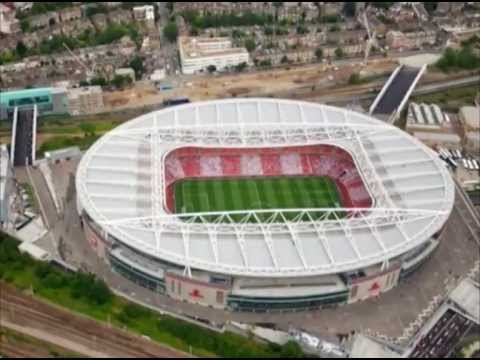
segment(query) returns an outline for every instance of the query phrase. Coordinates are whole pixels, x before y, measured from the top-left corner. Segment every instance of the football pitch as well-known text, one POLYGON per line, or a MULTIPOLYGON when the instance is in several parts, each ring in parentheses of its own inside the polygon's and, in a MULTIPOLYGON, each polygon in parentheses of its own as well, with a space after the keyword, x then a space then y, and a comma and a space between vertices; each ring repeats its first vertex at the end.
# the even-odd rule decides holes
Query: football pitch
MULTIPOLYGON (((199 212, 210 212, 231 211, 252 210, 318 208, 338 208, 342 207, 335 182, 328 177, 314 177, 285 176, 281 177, 243 178, 186 179, 178 181, 174 186, 175 209, 177 214, 185 214, 199 212)), ((273 214, 270 213, 259 214, 260 221, 264 221, 273 214)), ((293 219, 299 213, 289 212, 284 214, 287 219, 293 219)), ((239 216, 231 216, 236 221, 240 221, 239 216)), ((316 218, 322 214, 310 214, 316 218)), ((337 216, 343 216, 339 212, 337 216)))

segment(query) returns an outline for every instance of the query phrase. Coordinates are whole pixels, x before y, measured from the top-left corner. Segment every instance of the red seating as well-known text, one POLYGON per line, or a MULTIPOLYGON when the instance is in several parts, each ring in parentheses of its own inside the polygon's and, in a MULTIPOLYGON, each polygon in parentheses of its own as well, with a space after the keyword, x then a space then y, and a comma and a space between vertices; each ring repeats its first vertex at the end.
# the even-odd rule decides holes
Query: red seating
POLYGON ((301 163, 304 176, 305 175, 312 175, 313 171, 311 161, 310 163, 310 158, 308 154, 301 154, 301 163))
POLYGON ((181 163, 184 174, 186 174, 183 176, 187 178, 192 177, 199 177, 200 175, 200 158, 197 156, 184 156, 179 159, 181 163))
POLYGON ((289 147, 267 148, 211 148, 185 147, 174 150, 165 157, 165 206, 168 211, 173 212, 175 206, 173 188, 175 181, 186 178, 207 177, 278 176, 287 175, 312 176, 328 176, 334 180, 340 193, 341 201, 345 208, 362 207, 371 207, 373 203, 360 175, 350 154, 341 148, 330 145, 310 145, 289 147))
POLYGON ((223 172, 224 176, 240 176, 241 172, 241 166, 240 162, 241 158, 239 155, 225 155, 221 157, 222 161, 221 165, 222 165, 223 172))
POLYGON ((269 155, 262 155, 261 158, 263 171, 263 175, 268 176, 275 176, 281 173, 281 166, 279 157, 277 154, 269 155))

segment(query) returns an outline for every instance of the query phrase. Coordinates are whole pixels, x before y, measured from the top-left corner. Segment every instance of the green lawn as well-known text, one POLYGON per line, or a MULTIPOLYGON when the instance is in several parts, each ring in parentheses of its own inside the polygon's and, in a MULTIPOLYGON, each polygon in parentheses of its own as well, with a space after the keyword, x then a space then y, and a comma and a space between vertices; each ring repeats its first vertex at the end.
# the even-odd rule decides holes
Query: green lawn
MULTIPOLYGON (((282 209, 319 208, 341 208, 340 198, 334 181, 327 177, 315 177, 285 176, 283 177, 244 178, 189 179, 178 181, 174 186, 175 209, 176 213, 228 211, 282 209)), ((286 218, 292 218, 299 214, 293 213, 285 213, 286 218)), ((267 213, 260 217, 263 222, 272 213, 267 213)))

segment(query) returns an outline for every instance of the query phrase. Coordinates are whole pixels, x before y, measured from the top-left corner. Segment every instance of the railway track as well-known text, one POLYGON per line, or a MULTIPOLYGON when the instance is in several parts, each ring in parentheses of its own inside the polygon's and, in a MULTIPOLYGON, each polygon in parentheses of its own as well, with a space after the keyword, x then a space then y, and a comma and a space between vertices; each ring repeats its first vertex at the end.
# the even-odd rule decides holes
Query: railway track
POLYGON ((81 347, 110 356, 147 357, 184 357, 188 355, 160 345, 128 332, 102 324, 90 319, 73 314, 23 294, 7 286, 0 284, 0 318, 6 322, 10 321, 20 326, 45 332, 50 338, 57 339, 57 345, 69 348, 68 344, 77 344, 81 347))

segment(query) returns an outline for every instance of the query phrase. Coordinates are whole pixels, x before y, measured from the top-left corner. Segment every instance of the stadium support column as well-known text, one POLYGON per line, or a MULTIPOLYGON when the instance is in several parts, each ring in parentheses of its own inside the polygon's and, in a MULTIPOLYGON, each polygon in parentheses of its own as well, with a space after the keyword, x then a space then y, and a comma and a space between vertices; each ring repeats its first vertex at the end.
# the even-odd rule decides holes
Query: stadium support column
POLYGON ((11 146, 10 153, 11 151, 10 157, 11 163, 14 164, 15 149, 16 143, 15 141, 16 137, 16 130, 18 118, 18 107, 15 107, 14 109, 13 120, 12 129, 11 146))
POLYGON ((387 259, 385 259, 382 264, 381 269, 381 271, 385 271, 388 270, 389 266, 389 260, 387 259))

